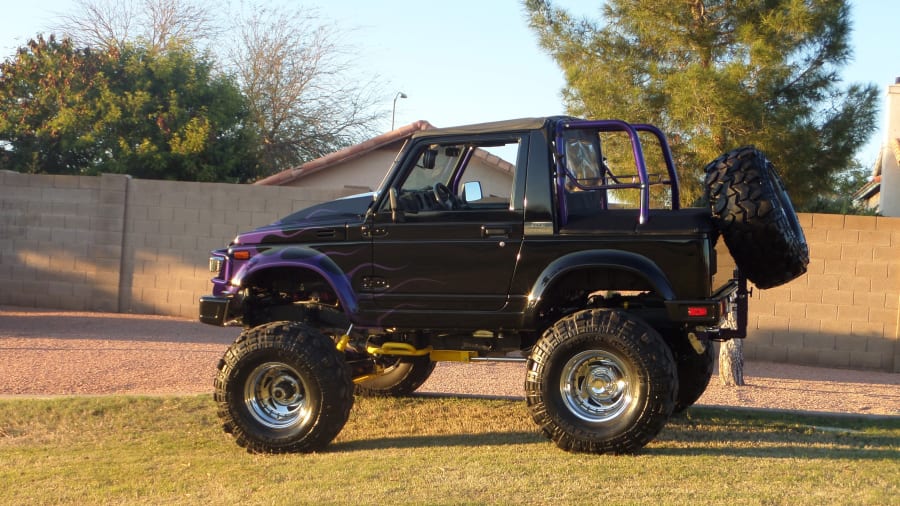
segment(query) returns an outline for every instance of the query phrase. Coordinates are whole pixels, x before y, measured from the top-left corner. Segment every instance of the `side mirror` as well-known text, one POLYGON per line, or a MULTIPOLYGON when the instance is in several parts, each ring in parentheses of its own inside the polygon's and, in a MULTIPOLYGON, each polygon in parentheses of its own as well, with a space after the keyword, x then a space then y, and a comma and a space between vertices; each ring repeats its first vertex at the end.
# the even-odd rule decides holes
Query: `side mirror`
POLYGON ((470 181, 463 184, 463 194, 462 194, 464 202, 473 202, 483 199, 483 194, 481 184, 479 181, 470 181))

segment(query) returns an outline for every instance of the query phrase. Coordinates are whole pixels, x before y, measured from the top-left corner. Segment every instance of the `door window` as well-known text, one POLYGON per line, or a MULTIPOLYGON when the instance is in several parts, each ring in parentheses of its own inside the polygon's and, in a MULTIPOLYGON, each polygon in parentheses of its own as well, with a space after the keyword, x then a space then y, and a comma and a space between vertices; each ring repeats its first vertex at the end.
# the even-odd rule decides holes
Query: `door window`
POLYGON ((419 148, 415 163, 398 189, 398 203, 401 210, 408 212, 448 211, 462 211, 476 209, 509 209, 521 142, 517 139, 500 141, 460 142, 425 145, 419 148))

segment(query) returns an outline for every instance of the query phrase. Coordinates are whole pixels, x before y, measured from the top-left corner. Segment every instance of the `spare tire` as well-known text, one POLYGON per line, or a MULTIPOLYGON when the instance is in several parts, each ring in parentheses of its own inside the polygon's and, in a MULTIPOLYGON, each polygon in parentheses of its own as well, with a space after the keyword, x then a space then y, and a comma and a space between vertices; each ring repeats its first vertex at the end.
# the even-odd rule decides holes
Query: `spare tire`
POLYGON ((708 201, 717 227, 737 265, 747 278, 761 289, 776 287, 792 280, 806 272, 809 259, 809 252, 805 237, 787 192, 773 165, 764 154, 752 146, 746 146, 723 154, 705 167, 705 184, 708 201))

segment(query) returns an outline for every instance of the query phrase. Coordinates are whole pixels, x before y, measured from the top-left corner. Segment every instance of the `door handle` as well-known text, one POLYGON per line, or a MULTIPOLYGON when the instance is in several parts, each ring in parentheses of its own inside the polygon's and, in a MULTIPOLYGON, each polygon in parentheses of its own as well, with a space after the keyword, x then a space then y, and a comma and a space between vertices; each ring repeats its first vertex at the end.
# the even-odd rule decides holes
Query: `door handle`
POLYGON ((483 225, 481 229, 482 231, 482 237, 487 238, 509 238, 510 229, 509 227, 495 226, 491 226, 483 225))
POLYGON ((389 234, 385 228, 376 227, 372 227, 366 226, 361 231, 362 236, 366 238, 383 237, 387 236, 389 234))

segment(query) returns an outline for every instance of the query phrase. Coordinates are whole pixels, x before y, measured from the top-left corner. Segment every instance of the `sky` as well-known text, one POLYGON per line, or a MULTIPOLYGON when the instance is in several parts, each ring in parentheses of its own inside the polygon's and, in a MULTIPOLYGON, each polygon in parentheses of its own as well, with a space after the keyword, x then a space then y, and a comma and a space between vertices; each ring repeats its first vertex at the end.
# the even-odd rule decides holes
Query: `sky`
MULTIPOLYGON (((565 114, 560 90, 566 85, 561 70, 538 45, 536 36, 529 28, 520 0, 455 0, 451 3, 428 0, 310 0, 302 2, 281 2, 288 5, 301 5, 316 9, 323 22, 333 22, 340 32, 343 44, 352 50, 358 75, 364 80, 376 75, 382 87, 385 116, 379 130, 390 130, 392 110, 396 127, 420 120, 426 120, 439 127, 523 117, 565 114), (394 100, 401 91, 408 97, 394 100)), ((868 167, 874 164, 884 137, 884 99, 888 88, 900 74, 900 2, 881 0, 854 0, 852 4, 854 60, 846 66, 842 75, 844 82, 874 83, 880 88, 881 96, 878 130, 858 154, 858 160, 868 167)), ((73 0, 43 0, 39 2, 8 2, 0 19, 0 57, 6 58, 37 33, 47 33, 54 25, 54 15, 72 12, 73 0)), ((574 0, 556 0, 555 4, 571 9, 573 13, 592 16, 599 11, 599 3, 574 0)))

